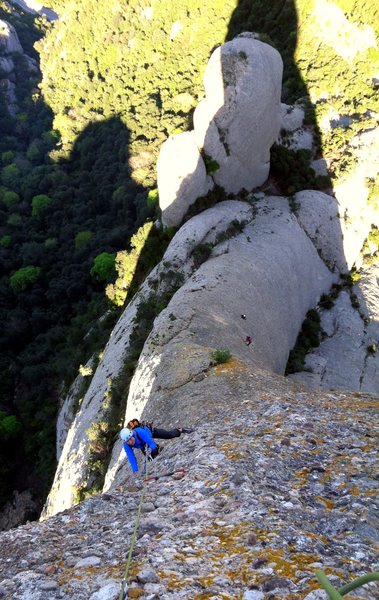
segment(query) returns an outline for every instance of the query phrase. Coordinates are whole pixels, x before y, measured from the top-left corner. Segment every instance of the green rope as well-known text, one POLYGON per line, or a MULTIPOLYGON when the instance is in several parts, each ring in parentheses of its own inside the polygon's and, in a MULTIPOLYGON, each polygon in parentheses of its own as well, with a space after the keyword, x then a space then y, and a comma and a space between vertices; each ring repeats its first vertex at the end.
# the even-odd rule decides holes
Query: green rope
MULTIPOLYGON (((135 524, 134 529, 131 540, 130 545, 129 551, 125 568, 124 575, 122 582, 119 596, 119 600, 124 600, 125 587, 126 585, 130 567, 135 543, 138 531, 141 511, 144 497, 147 487, 148 486, 144 485, 142 490, 139 504, 137 512, 135 524)), ((148 474, 148 460, 146 455, 145 462, 145 481, 147 480, 148 474)))
POLYGON ((315 574, 317 579, 321 585, 327 593, 330 599, 331 600, 342 600, 342 596, 339 593, 333 586, 328 579, 323 571, 319 570, 315 574))
POLYGON ((367 583, 374 581, 379 581, 379 572, 374 572, 362 576, 350 583, 345 585, 338 590, 341 595, 344 595, 358 587, 362 586, 367 583))
POLYGON ((330 600, 341 600, 343 596, 351 591, 368 583, 374 581, 379 581, 379 572, 375 572, 364 575, 356 579, 350 583, 344 585, 340 589, 336 590, 330 582, 323 571, 319 570, 315 574, 317 579, 321 585, 329 595, 330 600))

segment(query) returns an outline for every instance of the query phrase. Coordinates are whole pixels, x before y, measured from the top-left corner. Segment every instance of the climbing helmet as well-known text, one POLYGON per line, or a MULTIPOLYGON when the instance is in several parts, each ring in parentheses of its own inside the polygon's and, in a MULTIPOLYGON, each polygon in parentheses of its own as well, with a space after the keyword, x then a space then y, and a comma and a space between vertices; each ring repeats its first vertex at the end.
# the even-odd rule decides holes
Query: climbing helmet
POLYGON ((123 428, 120 432, 120 437, 123 442, 127 442, 133 435, 133 433, 130 429, 126 428, 123 428))

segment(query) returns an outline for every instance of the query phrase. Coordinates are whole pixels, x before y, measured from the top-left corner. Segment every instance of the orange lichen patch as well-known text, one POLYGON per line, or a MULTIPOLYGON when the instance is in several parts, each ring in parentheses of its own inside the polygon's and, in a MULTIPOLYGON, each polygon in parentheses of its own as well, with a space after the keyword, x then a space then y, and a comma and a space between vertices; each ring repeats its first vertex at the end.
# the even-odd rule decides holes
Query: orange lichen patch
POLYGON ((182 578, 178 575, 172 571, 162 569, 157 571, 157 573, 162 583, 166 586, 169 591, 174 591, 183 589, 187 585, 192 583, 188 578, 182 578))
POLYGON ((348 489, 348 493, 352 496, 356 497, 360 497, 362 495, 362 491, 356 486, 354 485, 349 488, 348 489))
POLYGON ((227 459, 231 461, 235 461, 244 459, 249 458, 249 455, 245 453, 238 451, 237 452, 235 447, 239 445, 235 442, 226 442, 220 446, 220 450, 226 455, 227 459))
POLYGON ((131 588, 127 590, 127 597, 130 598, 139 598, 143 596, 144 594, 144 589, 142 588, 131 588))
POLYGON ((334 508, 334 504, 333 500, 326 498, 320 497, 322 496, 317 496, 317 499, 324 504, 325 508, 329 510, 331 510, 334 508))
POLYGON ((215 575, 210 575, 206 576, 202 576, 196 577, 196 580, 202 587, 207 588, 205 587, 210 587, 214 582, 215 575))
MULTIPOLYGON (((252 565, 256 559, 263 558, 274 570, 276 574, 290 579, 295 582, 299 579, 298 571, 313 571, 311 564, 319 560, 319 555, 294 552, 289 548, 271 548, 270 545, 277 536, 272 532, 254 530, 250 522, 241 522, 232 526, 224 526, 216 525, 203 531, 203 536, 208 537, 206 555, 210 564, 208 576, 201 578, 201 584, 205 586, 212 585, 213 578, 217 575, 221 574, 225 575, 236 585, 262 584, 267 577, 265 573, 255 569, 252 565), (259 543, 263 541, 267 544, 263 550, 258 545, 253 547, 248 545, 247 538, 253 533, 259 543), (232 557, 234 561, 233 570, 223 564, 226 556, 228 560, 232 557)), ((195 550, 194 556, 204 556, 204 545, 195 550)), ((318 584, 316 579, 309 584, 311 589, 317 588, 318 584)), ((176 560, 184 559, 184 554, 181 558, 178 553, 176 560)), ((309 537, 319 538, 315 534, 309 537)))
POLYGON ((367 415, 367 411, 374 409, 379 410, 379 401, 376 399, 365 398, 363 399, 359 399, 351 397, 349 398, 339 398, 333 403, 321 396, 321 397, 310 398, 308 402, 314 401, 318 404, 323 406, 323 408, 328 409, 334 411, 336 410, 341 411, 341 415, 346 415, 345 410, 348 410, 350 415, 355 414, 359 414, 360 411, 364 411, 367 415))
POLYGON ((360 563, 361 562, 350 557, 346 558, 341 558, 340 561, 341 563, 349 565, 359 565, 360 563))
POLYGON ((88 567, 70 568, 66 568, 62 562, 63 572, 59 573, 56 578, 60 586, 66 584, 72 580, 81 580, 100 575, 103 575, 115 579, 122 579, 125 566, 121 565, 114 566, 109 565, 105 566, 101 565, 88 567))
POLYGON ((294 478, 295 476, 298 480, 301 488, 302 487, 307 486, 309 477, 309 472, 308 468, 302 468, 297 470, 293 472, 294 478))
MULTIPOLYGON (((264 551, 259 554, 257 558, 265 558, 268 564, 273 567, 276 575, 289 579, 294 582, 299 579, 296 571, 314 571, 313 567, 310 567, 311 564, 319 560, 319 556, 314 554, 297 553, 291 553, 286 556, 284 549, 274 549, 267 547, 264 551)), ((257 571, 255 575, 256 584, 261 584, 264 580, 266 575, 257 571)), ((318 584, 317 580, 313 581, 308 582, 310 587, 312 589, 318 588, 318 584)))
POLYGON ((246 454, 241 453, 237 452, 229 451, 230 452, 226 452, 226 457, 227 455, 228 460, 232 461, 236 461, 248 458, 248 455, 246 454))
MULTIPOLYGON (((312 570, 311 564, 319 560, 319 555, 295 552, 291 553, 290 549, 270 548, 270 538, 275 535, 260 531, 253 531, 259 541, 266 541, 266 547, 262 550, 255 547, 248 547, 245 542, 248 533, 252 533, 251 523, 241 523, 231 528, 223 527, 216 527, 210 533, 218 538, 218 546, 220 551, 212 553, 219 571, 224 555, 235 557, 238 568, 234 567, 233 570, 226 570, 225 573, 232 582, 246 585, 252 583, 261 584, 267 576, 265 573, 253 568, 253 563, 256 559, 263 558, 272 566, 276 574, 290 579, 294 582, 299 579, 298 571, 312 570)), ((317 587, 317 580, 310 585, 312 589, 317 587)), ((208 557, 212 556, 211 547, 208 557)))
POLYGON ((235 357, 231 357, 226 363, 218 364, 212 369, 212 374, 217 375, 221 375, 226 373, 230 374, 235 373, 241 373, 247 371, 248 369, 247 365, 235 357))

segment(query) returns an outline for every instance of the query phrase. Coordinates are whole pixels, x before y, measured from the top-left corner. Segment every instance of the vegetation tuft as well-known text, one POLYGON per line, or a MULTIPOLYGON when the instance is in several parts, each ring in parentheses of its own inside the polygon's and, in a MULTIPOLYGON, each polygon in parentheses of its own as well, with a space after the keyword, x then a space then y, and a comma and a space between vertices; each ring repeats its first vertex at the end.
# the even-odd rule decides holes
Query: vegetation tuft
POLYGON ((225 349, 217 349, 212 353, 212 357, 216 364, 221 364, 226 363, 230 360, 232 355, 231 354, 229 350, 225 349))

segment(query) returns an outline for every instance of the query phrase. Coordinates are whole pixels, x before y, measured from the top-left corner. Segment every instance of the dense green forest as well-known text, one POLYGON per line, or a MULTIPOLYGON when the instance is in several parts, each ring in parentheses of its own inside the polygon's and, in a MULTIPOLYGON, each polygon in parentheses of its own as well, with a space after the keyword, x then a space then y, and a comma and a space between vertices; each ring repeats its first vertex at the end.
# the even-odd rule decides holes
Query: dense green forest
MULTIPOLYGON (((337 55, 331 46, 320 45, 313 17, 315 0, 272 0, 269 4, 260 0, 173 0, 45 1, 60 15, 54 24, 11 8, 0 0, 0 18, 14 25, 25 53, 39 62, 39 72, 31 72, 23 55, 13 54, 15 69, 12 75, 19 109, 14 115, 9 112, 4 94, 0 91, 0 313, 2 325, 0 336, 1 383, 0 390, 0 505, 6 501, 13 489, 32 488, 42 502, 55 468, 55 420, 58 403, 82 365, 103 346, 125 300, 105 292, 117 281, 121 252, 133 252, 132 236, 147 222, 159 217, 156 192, 155 163, 161 143, 171 134, 191 128, 191 114, 203 94, 202 75, 213 48, 243 31, 259 31, 263 39, 278 48, 284 60, 283 101, 290 103, 302 97, 307 110, 307 118, 317 131, 317 123, 331 107, 350 119, 348 127, 336 127, 319 140, 318 152, 329 153, 336 176, 340 174, 342 157, 353 134, 373 126, 373 113, 379 113, 378 93, 371 81, 379 65, 378 48, 370 47, 349 62, 337 55)), ((308 166, 310 156, 274 149, 273 174, 284 193, 318 185, 308 166)), ((379 11, 374 1, 336 0, 337 4, 355 26, 371 25, 378 37, 379 11)), ((138 256, 138 276, 133 289, 160 257, 171 235, 150 226, 144 252, 138 256)), ((0 69, 0 82, 8 77, 0 69)))

